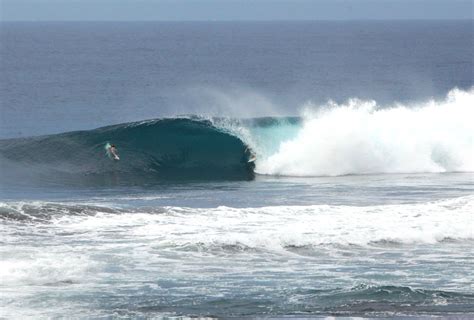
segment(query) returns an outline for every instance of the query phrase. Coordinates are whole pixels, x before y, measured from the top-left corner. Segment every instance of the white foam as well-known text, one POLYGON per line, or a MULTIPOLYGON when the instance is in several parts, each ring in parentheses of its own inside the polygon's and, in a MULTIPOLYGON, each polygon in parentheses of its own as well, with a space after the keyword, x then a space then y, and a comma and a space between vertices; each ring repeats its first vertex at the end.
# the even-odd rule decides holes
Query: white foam
POLYGON ((380 241, 390 241, 402 243, 421 243, 430 244, 449 239, 473 239, 473 225, 474 197, 465 197, 456 199, 422 204, 388 205, 362 207, 317 205, 313 206, 284 206, 242 209, 223 207, 208 209, 169 208, 166 216, 156 217, 158 223, 149 223, 134 229, 134 235, 160 239, 174 245, 201 244, 205 246, 238 245, 254 248, 281 250, 289 246, 307 246, 333 244, 348 244, 365 245, 380 241))
POLYGON ((30 285, 34 284, 43 285, 48 284, 55 285, 62 282, 74 282, 83 281, 88 277, 94 277, 98 267, 100 264, 90 260, 88 256, 65 250, 64 247, 60 248, 45 248, 43 252, 34 251, 30 248, 24 249, 19 245, 14 256, 4 257, 2 263, 2 267, 0 271, 1 286, 5 286, 14 284, 19 285, 30 285), (30 258, 34 255, 34 259, 30 258))
MULTIPOLYGON (((114 213, 98 212, 94 215, 69 215, 65 213, 46 222, 23 223, 16 221, 7 221, 0 226, 4 246, 1 251, 2 265, 0 272, 1 285, 27 285, 94 280, 104 266, 94 256, 95 251, 127 252, 145 264, 149 256, 150 245, 158 252, 179 252, 179 248, 192 246, 196 248, 225 250, 227 246, 265 250, 280 255, 294 254, 289 248, 302 246, 317 247, 332 245, 349 245, 370 246, 376 243, 392 242, 406 244, 437 244, 444 240, 469 241, 474 239, 474 195, 459 198, 426 203, 367 206, 334 206, 322 205, 300 206, 275 206, 256 208, 233 208, 229 207, 197 208, 165 207, 161 213, 148 212, 114 213), (41 246, 32 245, 29 239, 41 239, 41 246), (68 241, 76 244, 77 248, 67 245, 68 241)), ((37 206, 45 205, 38 202, 37 206)))
MULTIPOLYGON (((120 236, 121 232, 128 236, 141 237, 146 240, 150 237, 171 245, 198 244, 240 244, 250 247, 276 247, 330 244, 356 244, 363 245, 379 241, 391 241, 405 243, 435 243, 449 238, 456 239, 474 239, 474 195, 457 198, 424 203, 365 206, 338 206, 320 205, 298 206, 276 206, 249 208, 238 208, 226 207, 208 208, 164 207, 157 211, 148 208, 136 209, 129 213, 124 209, 112 212, 107 207, 102 210, 100 206, 90 207, 87 215, 67 214, 72 204, 50 203, 38 201, 29 203, 29 207, 48 208, 54 205, 56 212, 43 222, 35 219, 30 223, 24 224, 13 220, 0 225, 4 242, 8 243, 19 240, 18 234, 24 233, 33 236, 38 232, 53 235, 57 233, 93 235, 95 240, 112 235, 120 236)), ((2 210, 12 209, 18 213, 23 213, 24 202, 12 203, 0 203, 2 210)), ((71 207, 74 212, 80 204, 71 207)))
MULTIPOLYGON (((163 208, 163 213, 136 212, 130 213, 111 213, 99 212, 95 215, 80 216, 62 215, 51 220, 44 227, 50 235, 57 232, 83 235, 97 241, 106 240, 109 236, 132 237, 137 244, 141 240, 147 242, 151 240, 157 245, 170 247, 199 244, 205 246, 239 245, 254 248, 280 250, 290 246, 316 246, 330 244, 348 244, 365 245, 381 241, 390 241, 402 243, 420 243, 431 244, 448 239, 474 239, 473 229, 474 195, 453 199, 426 203, 366 206, 334 206, 322 205, 300 206, 276 206, 256 208, 234 208, 228 207, 206 208, 192 208, 170 207, 163 208)), ((24 232, 35 232, 36 226, 24 232)))
POLYGON ((305 176, 380 173, 449 172, 474 172, 474 127, 471 122, 474 117, 474 88, 468 91, 453 89, 444 101, 434 101, 413 105, 399 105, 382 109, 373 101, 350 100, 347 104, 341 105, 330 103, 323 108, 317 109, 310 105, 306 107, 303 127, 295 138, 282 142, 277 152, 257 162, 257 172, 263 174, 305 176))
MULTIPOLYGON (((449 238, 463 243, 474 239, 474 195, 458 198, 426 203, 368 206, 336 206, 322 205, 300 206, 277 206, 246 208, 219 207, 209 208, 164 207, 157 211, 144 208, 126 212, 126 208, 113 212, 95 206, 96 214, 71 215, 67 212, 70 204, 55 203, 57 210, 49 220, 29 221, 4 220, 0 227, 1 242, 0 255, 2 263, 0 270, 0 286, 4 290, 0 295, 4 302, 4 315, 10 317, 20 313, 24 317, 38 318, 38 312, 65 314, 70 310, 60 308, 85 308, 85 305, 58 304, 45 310, 41 299, 31 301, 40 288, 46 292, 78 291, 95 292, 102 284, 108 290, 118 283, 139 283, 148 277, 154 281, 169 274, 175 278, 199 277, 200 268, 196 266, 196 262, 214 263, 226 273, 230 264, 240 261, 239 272, 245 272, 250 269, 248 264, 241 262, 251 259, 254 251, 260 257, 268 258, 268 254, 276 257, 271 267, 276 271, 293 273, 286 263, 280 263, 296 255, 292 247, 305 246, 316 252, 320 249, 336 254, 341 247, 349 244, 371 247, 375 241, 377 246, 383 246, 385 241, 411 244, 415 249, 417 245, 435 244, 438 249, 445 246, 439 242, 449 238), (257 249, 227 256, 229 245, 233 251, 243 248, 257 249), (105 276, 110 283, 102 283, 105 276)), ((3 210, 13 209, 19 213, 24 209, 21 203, 0 203, 3 210)), ((37 202, 28 204, 39 208, 50 207, 52 203, 37 202)), ((337 280, 347 276, 346 281, 351 281, 350 277, 338 271, 337 280)), ((324 274, 331 268, 330 264, 317 272, 324 274)), ((470 282, 459 282, 459 276, 455 286, 467 286, 470 282)), ((313 263, 306 263, 307 267, 313 268, 313 263)))

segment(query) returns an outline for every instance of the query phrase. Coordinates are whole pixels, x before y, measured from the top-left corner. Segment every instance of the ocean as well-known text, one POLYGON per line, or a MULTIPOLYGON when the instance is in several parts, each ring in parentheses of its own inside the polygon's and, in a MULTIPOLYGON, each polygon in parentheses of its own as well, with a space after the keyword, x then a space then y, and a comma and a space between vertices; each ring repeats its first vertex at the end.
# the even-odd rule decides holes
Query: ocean
POLYGON ((233 318, 292 318, 358 317, 373 318, 474 317, 474 125, 473 32, 472 21, 136 22, 1 22, 0 27, 1 86, 0 147, 0 317, 8 319, 91 318, 185 319, 190 317, 233 318), (105 144, 116 144, 120 160, 108 158, 105 144))

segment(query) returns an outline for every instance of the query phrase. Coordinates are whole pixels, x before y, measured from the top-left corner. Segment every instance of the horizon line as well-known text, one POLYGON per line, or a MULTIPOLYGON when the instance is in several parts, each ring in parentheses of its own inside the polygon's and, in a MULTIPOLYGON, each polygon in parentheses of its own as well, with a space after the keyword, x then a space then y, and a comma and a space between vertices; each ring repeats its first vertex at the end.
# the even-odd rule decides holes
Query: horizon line
POLYGON ((366 18, 348 19, 221 19, 213 19, 205 20, 201 19, 191 20, 130 20, 61 20, 8 20, 0 19, 0 22, 29 22, 33 23, 42 22, 49 22, 47 23, 56 22, 338 22, 351 21, 355 22, 360 21, 372 21, 376 22, 391 21, 474 21, 474 17, 470 18, 388 18, 380 19, 374 18, 364 19, 366 18))

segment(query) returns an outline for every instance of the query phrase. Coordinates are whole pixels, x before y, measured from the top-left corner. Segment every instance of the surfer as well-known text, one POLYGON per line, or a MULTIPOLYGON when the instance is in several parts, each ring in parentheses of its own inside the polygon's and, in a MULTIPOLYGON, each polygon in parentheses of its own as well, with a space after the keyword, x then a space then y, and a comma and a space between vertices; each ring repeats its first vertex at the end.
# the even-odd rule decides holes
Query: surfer
POLYGON ((256 155, 253 151, 253 150, 248 147, 247 146, 244 152, 248 155, 248 161, 246 162, 254 162, 256 159, 256 155))
POLYGON ((108 151, 113 157, 115 160, 119 160, 121 158, 119 158, 117 149, 115 145, 113 144, 109 146, 108 151))

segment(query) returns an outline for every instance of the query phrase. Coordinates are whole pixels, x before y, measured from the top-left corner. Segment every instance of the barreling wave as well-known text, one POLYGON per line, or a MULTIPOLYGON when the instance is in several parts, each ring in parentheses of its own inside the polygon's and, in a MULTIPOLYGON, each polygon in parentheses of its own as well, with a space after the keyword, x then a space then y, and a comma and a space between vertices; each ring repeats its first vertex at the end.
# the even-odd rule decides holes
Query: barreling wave
POLYGON ((66 182, 122 183, 131 184, 149 181, 175 179, 179 180, 208 179, 253 179, 254 164, 248 161, 252 153, 241 139, 221 128, 215 127, 210 120, 185 118, 173 118, 122 124, 86 131, 78 131, 46 136, 4 140, 0 141, 0 153, 3 179, 17 180, 25 179, 29 182, 36 179, 42 182, 62 183, 66 182), (114 161, 105 156, 104 147, 107 142, 116 144, 121 157, 121 161, 114 161))
POLYGON ((474 172, 474 128, 471 123, 474 116, 474 88, 468 91, 453 89, 444 101, 434 101, 413 105, 397 105, 383 108, 372 101, 352 100, 342 106, 332 103, 322 107, 308 105, 302 117, 273 117, 246 119, 211 118, 172 118, 122 124, 86 131, 80 131, 40 137, 0 140, 0 161, 3 177, 17 181, 37 179, 44 181, 75 183, 85 181, 106 184, 139 184, 145 182, 175 179, 180 180, 220 179, 225 180, 250 180, 256 174, 287 176, 335 176, 353 174, 453 172, 474 172), (104 145, 109 142, 118 145, 121 161, 112 161, 104 155, 104 145))

